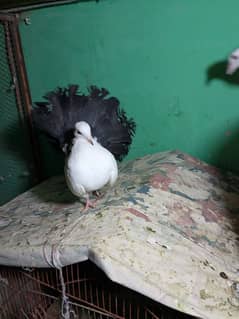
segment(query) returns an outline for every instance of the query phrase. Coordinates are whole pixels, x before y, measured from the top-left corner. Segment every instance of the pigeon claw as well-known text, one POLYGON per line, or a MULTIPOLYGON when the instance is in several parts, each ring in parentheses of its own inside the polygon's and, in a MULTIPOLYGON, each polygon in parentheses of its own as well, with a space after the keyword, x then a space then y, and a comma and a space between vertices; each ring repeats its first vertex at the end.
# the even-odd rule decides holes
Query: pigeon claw
POLYGON ((88 197, 86 200, 85 206, 83 210, 83 212, 87 211, 89 208, 95 208, 96 206, 96 204, 97 200, 93 201, 90 201, 88 197))

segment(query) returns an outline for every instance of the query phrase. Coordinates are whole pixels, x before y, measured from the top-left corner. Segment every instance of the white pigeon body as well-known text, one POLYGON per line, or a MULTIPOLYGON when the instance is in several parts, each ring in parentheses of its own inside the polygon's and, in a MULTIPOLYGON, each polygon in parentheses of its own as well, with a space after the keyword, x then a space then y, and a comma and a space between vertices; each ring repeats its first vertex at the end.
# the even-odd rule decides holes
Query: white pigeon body
POLYGON ((231 75, 236 72, 236 71, 239 67, 239 48, 236 49, 232 52, 228 58, 228 62, 226 72, 226 74, 231 75))
POLYGON ((109 183, 111 186, 116 182, 118 175, 118 169, 116 160, 112 154, 98 143, 96 138, 92 138, 90 127, 86 122, 78 122, 76 125, 75 136, 70 154, 65 163, 65 175, 68 187, 75 196, 82 197, 86 197, 88 204, 89 200, 89 196, 88 193, 99 190, 109 183))

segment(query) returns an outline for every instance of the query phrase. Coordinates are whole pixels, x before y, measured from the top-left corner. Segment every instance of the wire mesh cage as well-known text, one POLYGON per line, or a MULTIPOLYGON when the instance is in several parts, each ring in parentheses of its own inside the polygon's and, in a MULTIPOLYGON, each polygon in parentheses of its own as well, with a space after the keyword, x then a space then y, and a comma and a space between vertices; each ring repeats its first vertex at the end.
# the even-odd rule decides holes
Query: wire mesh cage
POLYGON ((54 319, 58 318, 79 319, 175 319, 188 319, 193 317, 175 311, 157 303, 139 294, 117 284, 108 279, 104 273, 92 263, 88 261, 87 262, 70 265, 63 268, 62 272, 57 269, 24 269, 9 267, 0 267, 0 319, 18 319, 22 318, 31 319, 54 319), (61 275, 64 282, 62 285, 61 275))
POLYGON ((1 150, 0 155, 1 166, 0 171, 0 193, 1 191, 0 205, 24 191, 39 181, 40 166, 37 143, 33 133, 33 129, 31 119, 31 104, 30 93, 28 85, 19 30, 19 22, 20 18, 18 15, 4 14, 0 12, 0 105, 0 119, 1 131, 0 146, 1 150))

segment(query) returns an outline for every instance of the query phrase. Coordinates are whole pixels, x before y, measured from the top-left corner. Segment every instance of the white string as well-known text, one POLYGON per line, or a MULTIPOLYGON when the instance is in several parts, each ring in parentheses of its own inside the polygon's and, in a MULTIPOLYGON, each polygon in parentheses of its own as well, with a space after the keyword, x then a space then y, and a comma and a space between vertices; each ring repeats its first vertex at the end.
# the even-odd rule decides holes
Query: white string
POLYGON ((62 288, 62 297, 61 312, 62 318, 66 319, 70 319, 70 309, 69 300, 67 296, 66 295, 66 287, 63 276, 62 269, 63 268, 58 268, 60 276, 60 280, 62 288))
POLYGON ((50 266, 59 270, 60 279, 62 294, 61 313, 62 318, 65 319, 70 319, 72 313, 74 319, 75 317, 76 319, 76 315, 74 311, 70 309, 70 305, 68 296, 66 294, 66 286, 64 280, 62 269, 63 266, 60 260, 59 246, 57 245, 52 245, 50 254, 47 254, 45 249, 46 245, 43 246, 43 251, 45 259, 50 266), (49 256, 50 255, 50 258, 48 258, 49 256))
POLYGON ((62 297, 61 312, 62 318, 66 319, 70 319, 70 310, 69 299, 66 294, 66 286, 64 280, 62 269, 63 266, 60 261, 60 256, 58 247, 55 245, 53 245, 52 248, 52 262, 53 266, 59 270, 60 280, 62 291, 62 297))

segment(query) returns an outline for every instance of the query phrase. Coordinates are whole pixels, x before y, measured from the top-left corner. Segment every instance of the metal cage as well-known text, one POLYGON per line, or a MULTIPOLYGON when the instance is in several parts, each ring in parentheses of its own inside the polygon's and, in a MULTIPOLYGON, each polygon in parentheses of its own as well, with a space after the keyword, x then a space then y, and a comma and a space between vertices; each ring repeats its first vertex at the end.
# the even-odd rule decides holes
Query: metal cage
POLYGON ((92 263, 88 261, 81 263, 74 264, 63 268, 62 272, 64 283, 64 287, 61 281, 61 272, 56 269, 24 269, 8 267, 0 267, 0 319, 46 319, 67 318, 71 319, 75 318, 84 319, 186 319, 193 318, 168 308, 124 287, 117 284, 108 279, 105 274, 92 263), (67 299, 70 317, 64 316, 65 311, 62 306, 64 302, 63 291, 65 288, 65 300, 67 299))
POLYGON ((31 117, 31 98, 27 78, 19 30, 19 26, 20 16, 16 14, 5 14, 0 12, 0 117, 1 131, 0 146, 1 150, 0 155, 1 164, 0 175, 0 191, 1 193, 0 204, 6 202, 35 184, 40 181, 41 175, 39 149, 33 128, 31 117))

